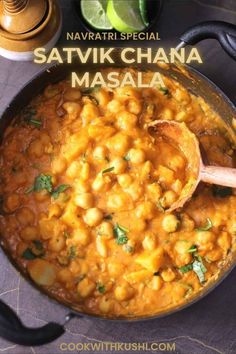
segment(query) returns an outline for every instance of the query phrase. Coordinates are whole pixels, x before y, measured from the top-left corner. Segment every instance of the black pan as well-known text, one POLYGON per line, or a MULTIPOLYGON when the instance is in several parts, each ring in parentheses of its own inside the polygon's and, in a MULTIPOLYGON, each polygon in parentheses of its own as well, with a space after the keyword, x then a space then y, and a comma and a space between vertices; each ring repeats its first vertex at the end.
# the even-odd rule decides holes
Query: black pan
MULTIPOLYGON (((185 66, 181 71, 176 65, 171 65, 169 69, 158 68, 160 72, 167 76, 175 76, 178 81, 194 95, 203 97, 208 104, 218 113, 221 118, 223 124, 227 130, 230 139, 236 144, 236 132, 233 127, 232 123, 232 119, 236 117, 236 108, 217 86, 212 83, 209 79, 190 67, 185 66)), ((66 78, 73 71, 81 72, 94 70, 98 71, 100 69, 99 65, 94 66, 91 62, 83 66, 76 64, 65 64, 53 66, 48 70, 41 72, 35 77, 25 86, 21 90, 12 101, 0 119, 0 137, 2 137, 6 128, 23 107, 24 107, 39 93, 49 84, 55 83, 66 78)), ((18 344, 32 346, 40 345, 48 343, 54 340, 63 334, 65 330, 64 325, 53 323, 49 323, 43 327, 31 329, 24 326, 14 311, 0 300, 0 335, 4 338, 18 344)), ((182 43, 193 44, 206 37, 218 38, 225 50, 234 58, 236 58, 236 28, 232 25, 228 25, 224 23, 215 22, 201 24, 201 28, 195 26, 182 36, 182 43), (204 29, 205 36, 204 36, 200 28, 204 29)), ((229 260, 218 276, 214 279, 199 293, 187 303, 176 308, 146 317, 142 317, 126 319, 122 318, 109 318, 109 320, 124 321, 135 321, 155 319, 172 314, 185 308, 198 301, 215 288, 226 277, 236 264, 236 254, 232 254, 229 258, 229 260)), ((68 315, 65 319, 65 323, 75 316, 79 317, 88 316, 94 318, 102 318, 102 317, 81 313, 74 309, 69 304, 58 301, 63 305, 69 307, 68 315)), ((9 260, 36 289, 37 287, 30 279, 27 274, 23 273, 18 266, 5 246, 2 239, 1 245, 9 260)), ((140 71, 147 70, 157 71, 157 67, 154 63, 153 65, 137 66, 140 71)), ((44 289, 38 287, 39 290, 51 298, 44 289)), ((117 55, 117 66, 122 67, 122 63, 119 63, 119 55, 117 55)))

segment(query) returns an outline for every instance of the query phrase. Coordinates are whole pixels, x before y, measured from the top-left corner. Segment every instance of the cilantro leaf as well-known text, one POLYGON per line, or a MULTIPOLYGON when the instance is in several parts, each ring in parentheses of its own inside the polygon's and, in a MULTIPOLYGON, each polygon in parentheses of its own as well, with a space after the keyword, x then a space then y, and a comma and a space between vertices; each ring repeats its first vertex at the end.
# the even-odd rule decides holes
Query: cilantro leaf
POLYGON ((189 253, 193 253, 197 252, 197 246, 193 245, 188 249, 187 253, 188 252, 189 253))
POLYGON ((58 199, 60 193, 64 192, 65 191, 70 188, 70 185, 66 184, 62 184, 60 185, 55 189, 52 191, 52 196, 54 200, 58 199))
POLYGON ((34 183, 33 190, 37 192, 44 190, 49 191, 47 192, 51 193, 53 189, 52 184, 52 176, 48 175, 40 174, 40 175, 36 177, 34 183))
POLYGON ((126 233, 129 232, 127 231, 129 230, 124 227, 118 224, 116 224, 113 230, 115 238, 116 238, 116 242, 118 245, 122 245, 127 243, 128 242, 128 238, 126 233))
POLYGON ((109 168, 102 170, 102 174, 107 173, 108 173, 114 170, 114 167, 109 167, 109 168))
POLYGON ((72 259, 76 258, 77 254, 77 251, 75 246, 73 245, 71 246, 70 247, 68 253, 68 258, 72 260, 72 259))
POLYGON ((33 260, 38 257, 32 252, 33 251, 29 248, 28 248, 22 253, 22 257, 27 260, 33 260))
POLYGON ((198 260, 195 260, 192 265, 193 269, 193 270, 197 275, 200 282, 201 283, 203 283, 205 280, 204 272, 205 274, 207 270, 202 261, 202 259, 199 255, 198 260))
POLYGON ((210 230, 213 226, 212 222, 210 218, 207 218, 206 221, 207 221, 206 225, 201 227, 197 228, 197 231, 206 231, 210 230))
POLYGON ((191 270, 193 269, 193 265, 192 264, 188 264, 186 265, 179 268, 179 269, 181 273, 186 273, 191 270))
POLYGON ((169 96, 170 94, 169 89, 166 87, 160 87, 159 89, 165 96, 169 96))
POLYGON ((101 284, 102 283, 97 283, 97 286, 96 287, 98 291, 102 294, 105 293, 106 290, 105 285, 101 284))

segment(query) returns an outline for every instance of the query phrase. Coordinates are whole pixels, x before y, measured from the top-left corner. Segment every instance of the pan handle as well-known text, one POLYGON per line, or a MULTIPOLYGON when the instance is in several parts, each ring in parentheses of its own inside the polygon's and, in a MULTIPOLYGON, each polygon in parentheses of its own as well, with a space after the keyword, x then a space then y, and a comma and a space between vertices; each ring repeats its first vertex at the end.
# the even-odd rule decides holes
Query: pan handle
MULTIPOLYGON (((56 323, 51 322, 42 327, 38 328, 29 328, 25 326, 21 321, 17 315, 10 307, 0 300, 0 336, 7 340, 12 342, 16 344, 27 346, 37 346, 49 343, 53 341, 63 335, 65 331, 64 326, 56 323)), ((66 323, 75 315, 69 314, 66 318, 66 323)))
POLYGON ((182 34, 180 38, 183 44, 179 47, 186 45, 194 45, 201 41, 205 39, 217 39, 227 54, 231 56, 236 61, 236 26, 230 23, 225 22, 221 21, 205 21, 207 22, 202 22, 189 28, 187 31, 182 34))

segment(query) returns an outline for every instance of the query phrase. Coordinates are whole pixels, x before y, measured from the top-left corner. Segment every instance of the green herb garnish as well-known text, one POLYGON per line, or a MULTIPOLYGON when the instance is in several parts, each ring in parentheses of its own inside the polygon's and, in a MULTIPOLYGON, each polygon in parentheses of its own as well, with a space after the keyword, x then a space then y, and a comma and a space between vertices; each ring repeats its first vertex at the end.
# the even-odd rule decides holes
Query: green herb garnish
POLYGON ((37 257, 30 248, 28 248, 22 253, 22 257, 27 260, 34 260, 36 257, 37 259, 37 257))
POLYGON ((30 119, 26 122, 29 122, 27 123, 35 126, 35 127, 39 129, 42 125, 42 121, 40 120, 34 119, 30 119))
POLYGON ((166 87, 160 87, 159 89, 165 96, 169 96, 170 94, 169 89, 166 87))
POLYGON ((201 283, 203 283, 205 280, 204 272, 205 274, 207 270, 202 261, 202 259, 199 255, 198 257, 198 260, 195 260, 192 265, 193 266, 193 270, 197 275, 200 282, 201 283))
POLYGON ((116 242, 118 245, 122 245, 127 243, 128 242, 128 238, 127 235, 128 229, 127 229, 124 227, 118 224, 116 224, 113 230, 115 238, 116 238, 116 242))
POLYGON ((192 264, 188 264, 186 265, 179 268, 179 269, 181 273, 186 273, 191 270, 193 269, 193 265, 192 264))
POLYGON ((108 173, 113 171, 114 169, 114 167, 109 167, 109 168, 102 170, 102 174, 108 173))
POLYGON ((217 185, 213 185, 212 188, 212 192, 214 197, 218 197, 223 198, 230 196, 233 194, 233 191, 231 187, 222 187, 217 185))
POLYGON ((52 176, 48 175, 41 174, 35 178, 34 185, 32 190, 38 192, 44 190, 49 191, 47 192, 51 193, 53 189, 52 182, 52 176))
POLYGON ((197 252, 197 246, 194 245, 190 247, 187 252, 189 253, 193 253, 197 252))
POLYGON ((103 294, 103 292, 104 294, 106 290, 105 285, 101 284, 102 283, 97 283, 96 289, 100 292, 99 293, 103 294))
POLYGON ((163 214, 165 211, 165 209, 162 204, 163 198, 160 198, 157 203, 157 207, 163 214))
POLYGON ((128 153, 127 155, 123 157, 123 160, 128 161, 130 161, 130 157, 128 153))
POLYGON ((68 258, 71 260, 75 258, 76 258, 77 254, 77 252, 76 247, 72 245, 73 246, 70 246, 68 253, 68 258))
POLYGON ((207 218, 206 221, 207 221, 205 226, 204 226, 197 228, 197 231, 206 231, 210 230, 213 226, 212 222, 210 218, 207 218))
POLYGON ((70 188, 70 185, 66 184, 62 184, 60 185, 55 189, 53 190, 52 194, 51 194, 54 200, 58 199, 60 193, 61 193, 65 191, 70 188))

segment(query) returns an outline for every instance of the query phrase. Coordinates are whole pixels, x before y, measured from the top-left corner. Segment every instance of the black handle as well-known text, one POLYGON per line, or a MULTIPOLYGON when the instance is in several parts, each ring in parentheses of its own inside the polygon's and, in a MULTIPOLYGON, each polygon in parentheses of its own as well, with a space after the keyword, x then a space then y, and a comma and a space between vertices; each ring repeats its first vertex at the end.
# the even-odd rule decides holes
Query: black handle
POLYGON ((217 39, 226 53, 227 53, 236 61, 236 26, 232 24, 226 22, 220 21, 206 21, 208 22, 203 22, 196 25, 190 28, 184 33, 182 35, 180 39, 186 44, 190 45, 194 45, 202 40, 207 39, 217 39))
POLYGON ((44 326, 40 328, 29 328, 23 325, 23 324, 16 314, 10 307, 0 300, 0 336, 7 340, 12 342, 18 344, 26 346, 36 346, 46 344, 52 342, 63 334, 64 334, 65 330, 63 326, 55 323, 49 323, 44 326))

